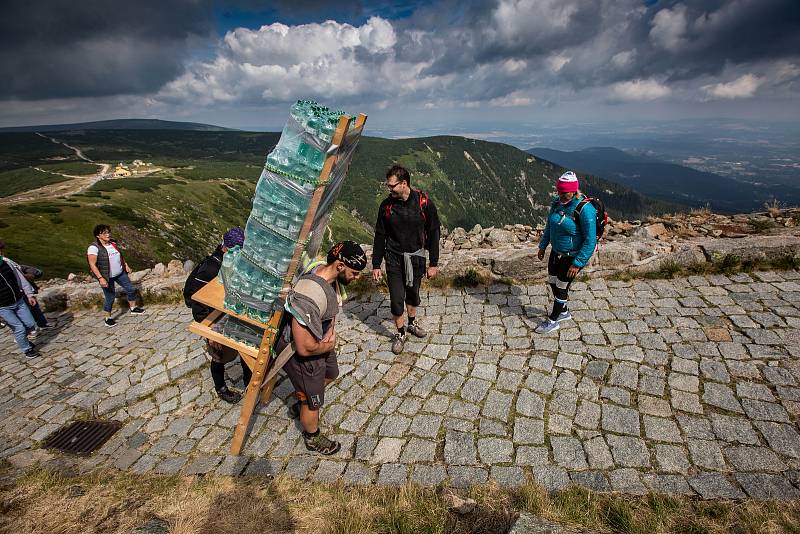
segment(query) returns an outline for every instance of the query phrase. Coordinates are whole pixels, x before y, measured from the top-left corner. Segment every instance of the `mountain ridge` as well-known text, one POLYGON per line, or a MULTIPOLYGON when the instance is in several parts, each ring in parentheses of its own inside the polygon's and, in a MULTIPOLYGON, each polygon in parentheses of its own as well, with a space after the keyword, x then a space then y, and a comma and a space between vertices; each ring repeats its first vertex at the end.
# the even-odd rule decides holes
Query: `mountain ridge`
POLYGON ((0 132, 48 132, 78 130, 175 130, 198 131, 240 131, 236 129, 207 124, 190 122, 171 121, 158 119, 135 119, 115 119, 77 123, 46 125, 36 125, 5 127, 0 127, 0 132))

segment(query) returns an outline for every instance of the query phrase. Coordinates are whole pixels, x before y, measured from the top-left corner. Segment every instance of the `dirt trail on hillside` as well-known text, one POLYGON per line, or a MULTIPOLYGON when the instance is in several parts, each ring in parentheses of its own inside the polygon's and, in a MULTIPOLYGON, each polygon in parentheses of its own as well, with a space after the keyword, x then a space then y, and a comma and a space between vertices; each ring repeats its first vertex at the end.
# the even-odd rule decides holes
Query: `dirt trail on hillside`
MULTIPOLYGON (((50 200, 83 192, 99 181, 105 179, 115 179, 110 172, 111 164, 107 163, 96 162, 88 157, 78 148, 56 139, 37 132, 36 134, 56 144, 60 144, 74 152, 77 158, 100 167, 97 173, 85 176, 78 176, 52 172, 36 167, 31 167, 40 172, 52 174, 65 177, 67 180, 20 193, 0 199, 0 204, 13 204, 25 202, 50 200)), ((162 169, 154 168, 145 173, 137 174, 137 176, 145 176, 162 169)))

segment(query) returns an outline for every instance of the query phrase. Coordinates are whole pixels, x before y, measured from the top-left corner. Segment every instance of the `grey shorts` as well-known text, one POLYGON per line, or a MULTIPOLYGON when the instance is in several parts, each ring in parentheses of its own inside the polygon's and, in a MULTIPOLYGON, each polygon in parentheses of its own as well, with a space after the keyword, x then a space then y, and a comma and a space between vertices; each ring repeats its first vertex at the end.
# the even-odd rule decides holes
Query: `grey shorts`
POLYGON ((326 354, 317 356, 307 357, 300 356, 296 354, 289 359, 284 368, 295 389, 298 400, 307 404, 310 410, 317 410, 324 404, 325 380, 332 380, 338 377, 339 370, 335 351, 331 351, 326 354))

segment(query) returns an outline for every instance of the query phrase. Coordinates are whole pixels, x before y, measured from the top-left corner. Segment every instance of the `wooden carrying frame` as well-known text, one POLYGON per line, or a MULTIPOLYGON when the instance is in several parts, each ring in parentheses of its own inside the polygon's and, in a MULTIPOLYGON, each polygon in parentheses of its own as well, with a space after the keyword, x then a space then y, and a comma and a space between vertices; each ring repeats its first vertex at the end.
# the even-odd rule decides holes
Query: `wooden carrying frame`
MULTIPOLYGON (((259 401, 268 402, 277 378, 277 374, 265 383, 264 379, 270 370, 272 349, 276 340, 283 313, 283 307, 276 309, 266 324, 244 315, 237 314, 224 308, 225 287, 215 278, 194 294, 192 299, 215 310, 201 322, 192 322, 189 327, 190 331, 203 337, 234 349, 238 351, 242 359, 253 373, 245 394, 239 420, 236 427, 231 445, 231 454, 236 455, 240 453, 249 430, 250 421, 259 401), (258 349, 236 341, 211 328, 226 314, 263 329, 264 333, 258 349)), ((340 119, 331 142, 337 149, 328 153, 320 174, 317 187, 314 192, 302 227, 297 242, 279 298, 284 300, 298 270, 306 239, 312 229, 322 196, 338 158, 342 152, 343 143, 353 121, 351 117, 343 115, 340 119)), ((368 116, 360 113, 354 124, 354 130, 362 129, 368 116)))

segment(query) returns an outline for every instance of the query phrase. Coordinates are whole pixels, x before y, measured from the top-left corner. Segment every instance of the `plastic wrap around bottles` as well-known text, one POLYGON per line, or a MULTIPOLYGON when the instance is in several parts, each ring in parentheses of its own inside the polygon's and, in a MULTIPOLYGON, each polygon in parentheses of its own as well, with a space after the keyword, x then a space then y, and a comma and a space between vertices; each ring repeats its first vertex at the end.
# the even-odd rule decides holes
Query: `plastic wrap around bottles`
POLYGON ((267 164, 284 173, 298 176, 312 181, 319 175, 328 152, 331 148, 331 140, 343 111, 334 111, 310 101, 299 101, 290 108, 290 117, 284 127, 279 141, 275 148, 267 157, 267 164))
POLYGON ((246 345, 256 348, 260 346, 264 332, 264 330, 234 317, 228 317, 223 327, 222 333, 226 336, 246 345))
POLYGON ((242 248, 235 247, 224 256, 220 277, 225 287, 225 308, 241 315, 245 315, 262 322, 268 322, 276 306, 276 300, 288 276, 288 272, 312 198, 316 189, 323 164, 330 153, 337 152, 337 160, 326 183, 310 234, 304 237, 304 246, 310 246, 311 254, 316 254, 333 202, 339 191, 361 130, 348 132, 340 146, 331 145, 331 140, 343 113, 329 109, 309 101, 298 101, 290 109, 290 117, 274 150, 269 154, 255 191, 252 210, 245 228, 245 241, 242 248))

